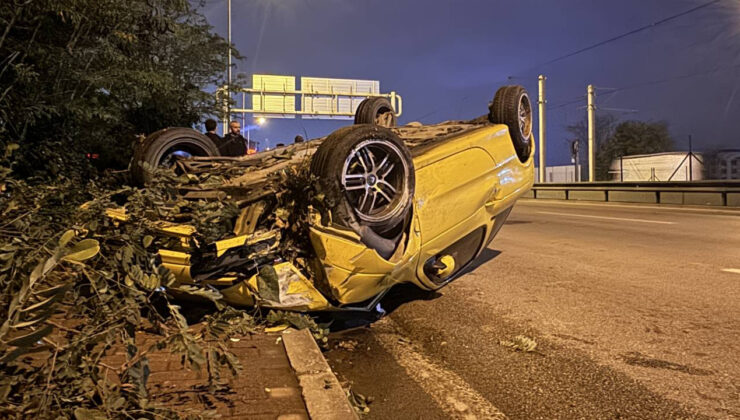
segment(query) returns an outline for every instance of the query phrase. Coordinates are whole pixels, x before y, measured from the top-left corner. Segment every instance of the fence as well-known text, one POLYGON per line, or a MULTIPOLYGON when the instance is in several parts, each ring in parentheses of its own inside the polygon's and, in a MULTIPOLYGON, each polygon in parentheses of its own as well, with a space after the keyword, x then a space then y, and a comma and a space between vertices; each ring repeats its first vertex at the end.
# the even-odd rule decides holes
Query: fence
POLYGON ((646 203, 661 204, 736 207, 740 209, 740 181, 701 181, 697 182, 626 182, 622 183, 610 182, 585 183, 535 184, 525 197, 537 199, 613 202, 646 203))

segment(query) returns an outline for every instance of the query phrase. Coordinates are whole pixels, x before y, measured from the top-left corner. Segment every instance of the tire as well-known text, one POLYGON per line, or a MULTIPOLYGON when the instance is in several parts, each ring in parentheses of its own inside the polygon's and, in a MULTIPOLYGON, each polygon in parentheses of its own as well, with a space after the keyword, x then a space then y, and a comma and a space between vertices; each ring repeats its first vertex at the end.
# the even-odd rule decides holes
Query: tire
POLYGON ((362 101, 356 110, 354 124, 371 124, 389 128, 397 126, 397 118, 393 107, 388 99, 384 97, 371 97, 362 101))
POLYGON ((489 107, 489 121, 495 124, 504 124, 508 126, 511 139, 517 154, 521 162, 526 162, 532 154, 533 130, 533 114, 532 105, 528 93, 522 86, 515 85, 501 87, 496 93, 493 101, 489 107))
POLYGON ((201 133, 189 128, 166 128, 149 135, 145 140, 136 146, 130 168, 130 173, 135 184, 144 185, 151 181, 152 175, 151 168, 170 165, 175 152, 191 156, 218 156, 219 152, 216 144, 206 136, 201 133))
POLYGON ((318 148, 312 159, 311 166, 311 173, 318 177, 320 187, 325 196, 325 202, 331 213, 333 223, 362 233, 362 228, 370 228, 376 234, 386 238, 398 235, 399 225, 405 224, 411 210, 415 187, 415 171, 410 153, 398 136, 387 128, 365 124, 345 127, 334 132, 327 137, 318 148))

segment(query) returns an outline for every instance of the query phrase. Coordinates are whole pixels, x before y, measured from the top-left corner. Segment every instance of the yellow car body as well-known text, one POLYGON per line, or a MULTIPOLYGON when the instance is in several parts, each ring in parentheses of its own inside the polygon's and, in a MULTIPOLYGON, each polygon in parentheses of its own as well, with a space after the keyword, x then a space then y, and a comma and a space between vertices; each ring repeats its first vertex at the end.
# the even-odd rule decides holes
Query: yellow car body
MULTIPOLYGON (((225 301, 235 305, 254 305, 291 310, 320 311, 353 308, 371 309, 380 297, 395 284, 410 283, 427 290, 438 289, 459 275, 487 246, 502 226, 516 200, 532 187, 534 179, 533 149, 524 163, 520 160, 512 143, 507 125, 498 124, 453 124, 435 126, 453 134, 440 135, 415 127, 400 127, 395 130, 410 149, 415 170, 416 188, 410 225, 403 244, 387 260, 363 243, 354 231, 322 225, 320 216, 315 214, 310 223, 310 240, 316 256, 312 263, 321 279, 308 279, 290 263, 275 264, 280 286, 279 298, 263 299, 257 276, 236 282, 234 277, 210 279, 206 283, 220 286, 225 301), (329 287, 332 296, 324 296, 316 286, 318 281, 329 287), (411 138, 414 131, 422 131, 427 141, 414 142, 411 138), (431 260, 442 260, 442 266, 428 267, 431 260)), ((187 252, 160 250, 161 262, 174 273, 180 283, 191 283, 190 256, 187 252)), ((252 235, 242 235, 215 243, 218 253, 259 239, 252 235)), ((193 232, 183 227, 169 226, 162 230, 186 240, 193 232)))
POLYGON ((336 299, 343 304, 362 302, 370 299, 396 283, 411 282, 423 289, 434 290, 446 283, 473 261, 493 238, 501 227, 515 201, 532 187, 534 178, 533 157, 522 163, 517 156, 509 137, 508 128, 503 125, 487 125, 460 135, 415 155, 413 160, 416 173, 416 187, 412 222, 408 243, 403 253, 386 260, 360 242, 358 237, 324 227, 317 223, 311 228, 311 240, 336 299), (423 267, 426 261, 441 254, 449 256, 451 246, 470 237, 462 258, 455 258, 450 271, 439 281, 433 281, 423 267))

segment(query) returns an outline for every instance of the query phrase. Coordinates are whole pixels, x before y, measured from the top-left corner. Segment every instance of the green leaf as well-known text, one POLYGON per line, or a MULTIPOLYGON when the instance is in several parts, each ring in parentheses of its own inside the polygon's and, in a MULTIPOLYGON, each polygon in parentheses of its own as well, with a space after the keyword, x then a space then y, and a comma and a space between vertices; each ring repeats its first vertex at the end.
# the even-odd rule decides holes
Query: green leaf
POLYGON ((141 285, 146 289, 150 291, 154 290, 160 286, 160 281, 159 277, 155 274, 148 275, 144 274, 142 277, 141 281, 141 285))
POLYGON ((91 258, 98 254, 100 250, 99 242, 94 239, 84 239, 78 243, 71 249, 70 253, 63 257, 63 260, 78 262, 82 262, 91 258))
POLYGON ((64 293, 58 293, 46 299, 36 303, 28 307, 21 309, 20 313, 28 313, 32 312, 36 310, 44 309, 51 305, 62 297, 64 293))
POLYGON ((61 237, 58 245, 60 248, 66 246, 69 242, 70 240, 74 238, 76 234, 74 230, 70 229, 65 232, 61 237))
POLYGON ((107 415, 103 412, 99 410, 93 409, 82 408, 78 408, 74 410, 75 420, 107 420, 107 415))
POLYGON ((73 285, 70 283, 65 283, 67 284, 62 284, 45 289, 34 292, 35 295, 46 297, 49 297, 58 293, 63 289, 65 293, 73 285))
POLYGON ((46 325, 28 334, 14 338, 7 343, 8 346, 25 347, 29 347, 48 335, 53 331, 53 327, 50 325, 46 325))
POLYGON ((208 289, 195 286, 191 285, 178 285, 180 286, 171 289, 193 297, 201 297, 209 300, 219 305, 221 304, 221 300, 223 297, 221 293, 214 289, 208 289))
POLYGON ((150 235, 146 235, 143 239, 142 241, 144 248, 148 248, 151 244, 152 243, 154 238, 150 235))
POLYGON ((257 285, 259 296, 263 299, 279 302, 280 298, 279 289, 279 280, 278 275, 275 269, 272 265, 264 265, 260 270, 257 279, 257 285))
POLYGON ((17 330, 19 329, 31 327, 36 325, 46 320, 54 313, 53 308, 49 308, 36 317, 13 325, 11 327, 17 330))
MULTIPOLYGON (((36 282, 48 273, 58 262, 58 252, 46 260, 38 264, 32 272, 29 278, 28 286, 24 285, 24 290, 26 286, 28 289, 32 288, 36 282)), ((22 288, 21 294, 26 293, 22 288)))
POLYGON ((21 356, 29 352, 27 348, 15 348, 8 352, 7 352, 0 357, 0 363, 9 363, 11 362, 20 356, 21 356))

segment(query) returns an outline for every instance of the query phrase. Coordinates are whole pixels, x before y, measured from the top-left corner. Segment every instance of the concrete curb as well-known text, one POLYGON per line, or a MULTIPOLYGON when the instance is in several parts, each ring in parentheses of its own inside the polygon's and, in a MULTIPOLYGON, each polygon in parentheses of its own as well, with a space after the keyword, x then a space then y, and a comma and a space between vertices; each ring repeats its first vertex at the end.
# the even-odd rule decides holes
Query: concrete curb
POLYGON ((348 399, 338 380, 332 371, 309 330, 305 329, 301 330, 288 329, 282 333, 282 340, 290 363, 295 372, 302 390, 302 394, 310 417, 314 420, 333 420, 358 419, 356 412, 350 404, 348 399))

